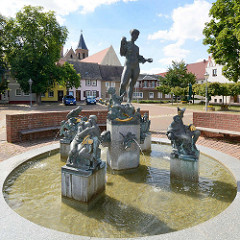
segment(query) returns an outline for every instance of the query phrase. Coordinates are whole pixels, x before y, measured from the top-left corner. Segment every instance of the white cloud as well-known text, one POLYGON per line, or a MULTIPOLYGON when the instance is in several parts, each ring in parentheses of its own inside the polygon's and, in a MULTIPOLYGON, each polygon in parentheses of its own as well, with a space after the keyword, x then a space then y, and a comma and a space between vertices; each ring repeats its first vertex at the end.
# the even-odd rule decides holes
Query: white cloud
MULTIPOLYGON (((193 4, 188 4, 182 7, 179 7, 173 10, 171 17, 173 22, 169 29, 162 29, 148 36, 148 39, 153 40, 160 40, 161 44, 165 42, 168 44, 163 49, 163 56, 158 62, 165 66, 170 66, 172 63, 172 61, 178 61, 185 60, 188 55, 189 55, 190 51, 184 48, 185 40, 191 40, 195 41, 202 40, 203 36, 202 32, 204 27, 204 23, 210 20, 208 14, 211 7, 211 4, 205 0, 194 0, 193 4), (169 45, 169 41, 176 42, 169 45)), ((162 17, 161 13, 158 17, 162 17)))
POLYGON ((210 3, 204 0, 195 0, 193 4, 188 4, 183 7, 179 7, 173 10, 172 16, 173 24, 169 30, 160 30, 148 36, 150 40, 162 39, 165 40, 182 40, 191 39, 196 41, 202 39, 203 35, 202 36, 202 31, 204 27, 204 23, 209 21, 209 17, 208 14, 211 7, 210 3))
POLYGON ((156 15, 159 17, 163 17, 168 19, 169 18, 171 17, 169 15, 160 13, 161 14, 156 15))
POLYGON ((165 56, 170 57, 175 56, 176 59, 184 59, 190 51, 182 48, 181 47, 183 43, 182 41, 179 41, 173 44, 170 44, 164 47, 163 51, 165 56))
POLYGON ((183 41, 179 40, 181 41, 175 42, 177 43, 167 45, 163 48, 163 52, 165 57, 164 57, 157 61, 163 65, 168 66, 172 64, 172 61, 178 61, 178 62, 185 59, 190 52, 191 51, 182 48, 183 41))
POLYGON ((51 10, 55 11, 58 16, 61 17, 60 20, 63 21, 63 17, 73 12, 80 10, 81 13, 84 14, 91 12, 92 12, 98 7, 101 5, 108 5, 121 1, 126 2, 135 1, 139 1, 137 0, 76 0, 41 0, 8 0, 6 1, 2 1, 1 4, 1 8, 0 13, 8 17, 15 17, 16 12, 17 12, 23 7, 26 5, 38 6, 42 6, 47 10, 51 10))

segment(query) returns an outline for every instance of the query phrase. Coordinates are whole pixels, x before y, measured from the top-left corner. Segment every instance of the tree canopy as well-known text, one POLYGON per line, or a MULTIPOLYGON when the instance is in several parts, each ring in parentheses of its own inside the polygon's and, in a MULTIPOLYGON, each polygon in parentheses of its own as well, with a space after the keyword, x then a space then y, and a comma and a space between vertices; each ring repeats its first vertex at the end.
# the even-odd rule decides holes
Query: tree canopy
POLYGON ((216 63, 224 65, 223 70, 223 75, 230 80, 236 82, 240 79, 240 0, 217 0, 212 6, 209 13, 212 18, 206 25, 203 31, 205 37, 203 41, 204 44, 209 46, 208 52, 211 53, 216 63))
POLYGON ((164 94, 169 94, 169 93, 173 94, 177 96, 182 96, 183 98, 187 95, 188 89, 189 84, 195 84, 196 82, 196 77, 193 73, 189 72, 187 72, 187 65, 182 61, 178 62, 172 61, 172 66, 169 67, 167 72, 165 76, 164 77, 160 76, 159 78, 160 82, 160 86, 156 87, 156 89, 164 94))
POLYGON ((72 64, 70 64, 67 62, 65 62, 59 71, 60 74, 59 79, 61 79, 60 82, 60 84, 64 86, 68 89, 75 87, 77 88, 80 87, 80 81, 81 77, 79 73, 78 75, 72 64))
POLYGON ((56 19, 55 14, 53 11, 44 12, 42 7, 25 6, 23 9, 16 14, 16 18, 8 20, 5 28, 8 41, 6 46, 7 52, 7 58, 10 64, 12 74, 17 80, 24 92, 29 92, 29 87, 28 80, 31 78, 33 82, 32 87, 32 91, 37 94, 37 99, 40 100, 40 94, 49 90, 53 85, 55 81, 60 81, 59 76, 58 67, 56 64, 60 57, 60 51, 66 40, 67 36, 67 28, 60 26, 56 19))
POLYGON ((184 61, 176 62, 177 61, 172 61, 172 66, 169 67, 165 77, 160 77, 160 82, 162 85, 166 85, 170 87, 178 87, 176 86, 183 88, 187 87, 189 83, 194 84, 196 81, 196 77, 193 73, 189 72, 187 72, 187 66, 184 61))
MULTIPOLYGON (((208 94, 208 100, 210 101, 212 96, 223 96, 223 103, 224 101, 224 96, 236 96, 240 94, 240 82, 236 83, 227 83, 211 82, 213 83, 208 83, 208 91, 207 96, 208 94)), ((203 84, 194 84, 193 87, 193 91, 198 95, 206 97, 206 83, 203 84)))

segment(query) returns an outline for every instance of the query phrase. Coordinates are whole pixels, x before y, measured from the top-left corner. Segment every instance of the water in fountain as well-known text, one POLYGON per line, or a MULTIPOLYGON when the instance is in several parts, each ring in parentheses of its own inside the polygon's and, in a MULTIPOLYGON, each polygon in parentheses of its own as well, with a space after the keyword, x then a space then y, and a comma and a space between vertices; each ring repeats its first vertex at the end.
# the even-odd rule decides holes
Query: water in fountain
MULTIPOLYGON (((217 215, 229 205, 236 195, 236 185, 235 180, 229 171, 216 161, 204 155, 200 155, 200 175, 198 183, 179 182, 170 180, 170 157, 171 147, 166 145, 159 145, 153 144, 151 154, 145 154, 145 160, 141 156, 139 168, 134 171, 117 173, 107 170, 107 181, 105 193, 92 210, 86 211, 81 210, 77 201, 70 205, 61 200, 61 166, 65 164, 59 160, 60 156, 56 155, 43 159, 35 159, 22 165, 11 174, 4 186, 4 193, 6 201, 20 215, 40 225, 60 231, 87 236, 98 237, 135 237, 153 235, 179 230, 196 225, 217 215)), ((106 151, 102 152, 102 160, 106 159, 106 151)))

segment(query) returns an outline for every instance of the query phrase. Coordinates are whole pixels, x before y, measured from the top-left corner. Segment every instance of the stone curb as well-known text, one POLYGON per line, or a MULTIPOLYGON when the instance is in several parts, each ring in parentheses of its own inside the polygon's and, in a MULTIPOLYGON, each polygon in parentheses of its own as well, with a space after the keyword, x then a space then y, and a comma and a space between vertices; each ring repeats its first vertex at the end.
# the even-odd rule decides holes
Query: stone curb
MULTIPOLYGON (((198 149, 203 153, 217 160, 227 168, 228 168, 235 178, 238 186, 237 190, 237 194, 234 200, 227 209, 215 217, 207 221, 196 226, 179 231, 154 236, 135 238, 131 238, 134 239, 143 240, 147 239, 154 240, 188 240, 192 239, 199 240, 213 239, 220 240, 224 240, 228 239, 235 240, 239 239, 240 233, 240 165, 240 161, 237 159, 225 154, 209 148, 198 145, 198 149)), ((11 209, 5 201, 2 190, 5 181, 8 175, 18 166, 24 162, 47 152, 59 149, 59 144, 53 144, 15 156, 7 160, 0 163, 0 187, 1 191, 0 198, 0 240, 16 240, 14 239, 22 240, 61 240, 65 239, 74 240, 95 240, 99 238, 87 237, 69 234, 46 228, 31 222, 24 218, 23 218, 11 209)), ((152 141, 158 143, 169 144, 169 140, 167 139, 152 138, 152 141)), ((100 238, 103 239, 110 240, 110 238, 100 238)))

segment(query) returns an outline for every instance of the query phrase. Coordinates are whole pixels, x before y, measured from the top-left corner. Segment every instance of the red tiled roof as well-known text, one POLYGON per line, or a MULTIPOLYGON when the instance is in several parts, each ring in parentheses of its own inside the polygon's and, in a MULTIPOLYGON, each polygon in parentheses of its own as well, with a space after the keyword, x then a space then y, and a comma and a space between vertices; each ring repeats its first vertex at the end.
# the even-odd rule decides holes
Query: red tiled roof
POLYGON ((159 76, 165 77, 165 76, 167 73, 168 72, 163 72, 165 73, 160 73, 155 75, 161 75, 159 76))
MULTIPOLYGON (((196 80, 200 80, 204 79, 204 76, 208 62, 207 60, 203 60, 202 62, 193 63, 189 64, 187 64, 187 72, 191 72, 191 73, 195 74, 196 78, 196 80)), ((168 72, 163 72, 165 73, 160 73, 155 75, 161 75, 159 76, 165 77, 165 76, 167 73, 168 72)))
POLYGON ((187 72, 191 72, 191 73, 195 74, 196 78, 196 80, 199 80, 204 79, 204 75, 206 71, 206 66, 207 68, 208 61, 204 59, 202 62, 193 63, 189 64, 187 64, 187 72))
POLYGON ((81 60, 81 62, 88 62, 101 64, 108 51, 110 48, 111 47, 107 48, 99 52, 88 57, 81 60))

